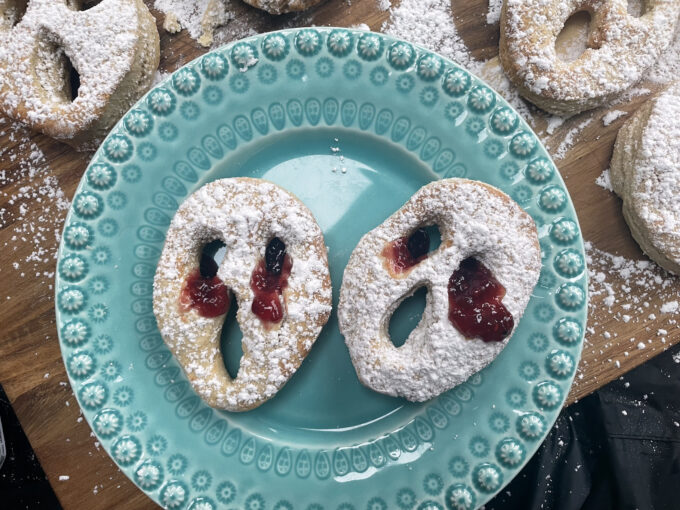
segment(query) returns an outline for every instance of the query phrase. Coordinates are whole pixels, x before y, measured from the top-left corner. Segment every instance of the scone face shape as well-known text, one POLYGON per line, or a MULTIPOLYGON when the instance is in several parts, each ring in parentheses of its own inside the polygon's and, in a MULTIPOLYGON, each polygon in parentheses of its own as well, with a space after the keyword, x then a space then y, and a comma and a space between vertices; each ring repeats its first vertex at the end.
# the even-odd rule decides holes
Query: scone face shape
POLYGON ((400 209, 361 239, 351 256, 343 277, 338 314, 340 329, 345 338, 355 368, 362 383, 376 391, 414 401, 425 401, 457 385, 489 364, 507 344, 510 336, 501 342, 486 343, 479 339, 466 340, 448 318, 449 311, 448 282, 452 274, 467 257, 474 257, 485 265, 507 291, 501 302, 512 315, 516 327, 530 298, 541 269, 540 249, 535 225, 530 216, 505 194, 490 185, 464 179, 444 179, 424 186, 400 209), (397 279, 389 270, 381 253, 386 245, 413 232, 421 226, 438 225, 441 235, 441 246, 397 279), (423 286, 427 288, 426 306, 421 320, 401 347, 395 347, 388 335, 389 320, 402 301, 423 286))
POLYGON ((256 407, 275 395, 298 368, 329 317, 331 308, 331 289, 326 250, 321 231, 311 213, 296 197, 274 184, 259 179, 234 178, 218 180, 205 185, 183 202, 172 220, 154 280, 154 312, 163 338, 183 368, 195 391, 212 407, 233 411, 243 411, 256 407), (217 270, 217 277, 230 289, 238 303, 237 319, 243 336, 243 355, 237 377, 232 380, 226 371, 220 349, 220 337, 225 315, 209 319, 180 306, 180 296, 187 276, 197 269, 203 247, 218 238, 226 245, 226 253, 217 270), (274 326, 263 323, 251 310, 254 294, 250 284, 254 269, 264 256, 267 243, 276 236, 284 243, 293 265, 283 296, 284 318, 274 326))
POLYGON ((675 82, 662 93, 646 102, 622 127, 617 137, 610 168, 613 189, 623 199, 623 213, 633 236, 648 256, 665 269, 676 274, 680 274, 680 123, 680 82, 675 82))
POLYGON ((121 115, 149 88, 159 61, 159 38, 154 19, 142 0, 105 0, 84 11, 78 10, 80 2, 60 0, 29 0, 24 16, 17 7, 21 2, 0 2, 0 86, 0 111, 54 138, 64 141, 78 149, 94 149, 121 115), (77 71, 77 91, 73 78, 77 71))
POLYGON ((546 111, 560 115, 570 115, 603 105, 640 80, 644 72, 671 43, 680 12, 680 3, 676 0, 652 0, 644 2, 646 11, 639 18, 627 12, 627 2, 618 0, 508 0, 504 3, 501 19, 501 36, 499 54, 505 73, 524 97, 546 111), (555 51, 555 42, 568 18, 577 11, 587 11, 592 14, 588 47, 580 57, 571 62, 562 61, 555 51))

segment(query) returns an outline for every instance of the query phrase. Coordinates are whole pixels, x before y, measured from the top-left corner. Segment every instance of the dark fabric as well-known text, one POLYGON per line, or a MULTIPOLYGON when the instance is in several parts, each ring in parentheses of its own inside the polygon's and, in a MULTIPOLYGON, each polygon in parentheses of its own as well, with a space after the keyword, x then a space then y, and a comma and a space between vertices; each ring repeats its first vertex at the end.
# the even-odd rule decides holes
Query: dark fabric
POLYGON ((61 507, 21 427, 2 387, 0 385, 0 419, 2 423, 7 451, 7 456, 3 465, 0 469, 0 508, 10 510, 43 508, 53 510, 59 510, 61 507))
POLYGON ((680 345, 658 356, 579 402, 563 410, 548 438, 524 469, 496 498, 485 506, 488 510, 680 510, 680 365, 673 360, 675 355, 680 362, 680 345))

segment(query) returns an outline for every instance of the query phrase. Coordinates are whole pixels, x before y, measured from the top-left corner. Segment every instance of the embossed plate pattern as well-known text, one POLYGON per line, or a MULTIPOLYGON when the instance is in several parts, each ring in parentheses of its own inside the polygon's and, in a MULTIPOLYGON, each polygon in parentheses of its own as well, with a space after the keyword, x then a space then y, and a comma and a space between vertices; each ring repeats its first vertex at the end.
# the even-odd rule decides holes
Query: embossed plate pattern
MULTIPOLYGON (((309 28, 259 35, 213 51, 183 67, 147 94, 116 126, 96 154, 78 188, 66 222, 59 254, 56 297, 58 327, 63 357, 75 393, 87 419, 106 450, 125 473, 154 500, 169 509, 208 510, 218 508, 293 510, 473 509, 487 501, 517 473, 545 437, 567 395, 580 354, 586 316, 587 286, 583 245, 575 213, 559 173, 535 135, 503 99, 481 81, 448 60, 414 45, 378 34, 344 29, 309 28), (424 404, 412 404, 373 393, 358 384, 334 314, 300 370, 276 398, 250 413, 232 414, 213 411, 195 395, 159 335, 151 307, 153 276, 168 224, 181 201, 206 181, 235 175, 264 176, 297 194, 318 218, 328 244, 335 305, 345 263, 361 235, 384 220, 420 186, 439 177, 461 176, 486 181, 506 191, 532 215, 539 229, 543 259, 540 281, 511 343, 489 367, 444 395, 424 404)), ((227 365, 237 362, 239 330, 231 320, 222 335, 227 365)), ((405 335, 414 320, 404 312, 393 327, 405 335)))

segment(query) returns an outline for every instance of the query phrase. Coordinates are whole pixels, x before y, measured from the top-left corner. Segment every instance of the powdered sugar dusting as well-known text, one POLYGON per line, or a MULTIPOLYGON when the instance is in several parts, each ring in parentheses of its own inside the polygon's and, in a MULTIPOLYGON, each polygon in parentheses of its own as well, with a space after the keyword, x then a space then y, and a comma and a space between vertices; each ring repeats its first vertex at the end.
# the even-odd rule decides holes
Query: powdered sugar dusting
POLYGON ((438 52, 474 72, 481 64, 472 58, 465 44, 459 35, 454 22, 449 0, 402 0, 399 5, 390 9, 390 20, 383 25, 382 30, 386 33, 423 46, 433 51, 438 52))
POLYGON ((578 136, 593 120, 592 116, 591 118, 587 118, 567 131, 559 146, 551 153, 554 159, 559 160, 563 159, 567 154, 568 150, 578 141, 578 136))
MULTIPOLYGON (((6 201, 6 206, 0 209, 0 227, 12 233, 2 247, 5 253, 19 252, 23 255, 15 257, 10 267, 0 267, 0 272, 4 270, 14 270, 21 278, 29 278, 39 281, 46 289, 45 295, 51 299, 53 286, 54 268, 63 221, 70 204, 57 177, 53 175, 41 149, 30 137, 28 129, 18 124, 9 124, 3 127, 4 119, 0 117, 0 136, 5 137, 11 143, 0 149, 0 161, 10 162, 7 168, 0 170, 0 194, 6 201), (27 158, 19 158, 25 154, 29 154, 27 158)), ((8 289, 7 300, 11 297, 8 289)))
POLYGON ((161 334, 179 361, 196 391, 211 405, 218 408, 239 411, 255 407, 274 395, 298 368, 329 316, 331 307, 331 292, 325 247, 320 229, 308 209, 292 195, 274 184, 256 179, 235 178, 217 180, 203 186, 182 203, 171 223, 154 281, 154 310, 161 334), (243 335, 243 355, 237 377, 232 380, 226 371, 219 348, 220 334, 224 317, 205 318, 192 309, 184 310, 179 306, 180 294, 187 277, 197 266, 204 245, 218 238, 226 244, 226 253, 216 274, 234 294, 239 304, 237 319, 243 335), (251 274, 264 255, 265 246, 274 237, 281 238, 293 263, 287 287, 283 292, 284 319, 274 327, 267 327, 252 312, 253 291, 250 286, 251 274))
POLYGON ((645 104, 621 129, 617 138, 611 165, 613 189, 624 200, 623 211, 634 237, 646 252, 658 263, 670 271, 680 273, 680 212, 677 199, 680 195, 680 126, 677 121, 680 114, 680 82, 676 82, 658 96, 645 104))
POLYGON ((492 25, 500 22, 503 0, 489 0, 488 5, 488 11, 486 17, 487 24, 492 25))
POLYGON ((593 44, 597 46, 597 50, 584 52, 582 56, 570 62, 559 59, 554 50, 556 36, 577 5, 571 2, 536 0, 506 0, 505 14, 501 28, 502 32, 500 54, 504 68, 512 82, 521 89, 523 95, 542 108, 557 114, 572 114, 603 105, 638 81, 668 47, 672 41, 680 11, 680 2, 663 2, 648 6, 646 14, 637 18, 611 6, 598 5, 594 11, 607 13, 593 18, 599 26, 591 30, 593 44))
POLYGON ((466 340, 448 319, 448 280, 464 258, 475 255, 507 290, 502 302, 518 324, 540 273, 540 252, 534 222, 518 205, 495 188, 465 179, 445 179, 424 186, 401 208, 375 229, 363 236, 351 256, 343 277, 338 314, 340 329, 345 338, 354 366, 361 381, 376 391, 417 401, 427 400, 462 382, 491 362, 510 340, 486 343, 479 339, 466 340), (419 227, 433 224, 439 227, 442 239, 440 247, 398 279, 391 275, 381 254, 387 244, 412 232, 419 227), (424 285, 428 290, 427 302, 421 320, 401 347, 395 348, 387 334, 387 325, 392 314, 403 300, 424 285))
POLYGON ((0 109, 8 115, 52 136, 80 148, 90 149, 96 147, 108 130, 123 112, 149 87, 153 73, 158 64, 158 36, 153 18, 141 1, 106 0, 84 12, 78 12, 64 3, 45 0, 31 0, 21 21, 9 30, 0 30, 0 109), (79 86, 76 93, 69 84, 69 61, 78 74, 79 86))
POLYGON ((587 360, 597 363, 612 363, 619 367, 624 358, 629 358, 641 350, 639 344, 644 344, 644 357, 648 358, 670 346, 669 338, 680 333, 678 321, 678 278, 670 275, 658 266, 647 260, 634 260, 598 249, 590 242, 585 243, 589 275, 589 317, 584 346, 584 353, 575 385, 583 383, 584 373, 588 372, 587 360), (614 325, 619 322, 627 324, 625 331, 614 325), (611 332, 610 328, 628 333, 611 332), (621 353, 621 346, 630 346, 621 353), (664 327, 658 328, 661 320, 664 327))
POLYGON ((176 33, 185 28, 191 38, 195 39, 204 46, 210 46, 213 41, 213 31, 218 27, 224 25, 234 17, 229 8, 231 4, 220 0, 155 0, 154 7, 165 14, 164 29, 171 33, 176 33))
POLYGON ((628 114, 627 112, 619 110, 611 110, 602 117, 602 121, 604 126, 608 126, 618 119, 628 114))
POLYGON ((610 173, 609 169, 605 169, 600 176, 596 179, 595 183, 606 190, 613 192, 613 190, 610 177, 610 173))

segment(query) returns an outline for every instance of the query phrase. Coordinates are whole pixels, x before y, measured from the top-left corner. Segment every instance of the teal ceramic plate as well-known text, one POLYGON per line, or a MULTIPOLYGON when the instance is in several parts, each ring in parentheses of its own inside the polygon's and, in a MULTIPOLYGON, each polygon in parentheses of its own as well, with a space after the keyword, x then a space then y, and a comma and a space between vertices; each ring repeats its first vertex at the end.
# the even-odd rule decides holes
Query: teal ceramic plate
MULTIPOLYGON (((416 46, 378 34, 341 29, 309 28, 259 35, 219 49, 188 64, 149 92, 115 127, 93 159, 75 195, 67 220, 59 253, 56 303, 61 346, 69 377, 83 412, 105 449, 125 473, 153 499, 168 509, 210 510, 216 508, 291 510, 471 509, 484 503, 516 474, 547 434, 568 392, 579 357, 586 317, 587 287, 583 244, 574 210, 560 175, 536 136, 497 93, 454 63, 416 46), (506 191, 532 215, 538 226, 544 260, 540 281, 509 346, 488 368, 442 396, 421 405, 376 394, 358 383, 334 313, 302 367, 275 398, 254 411, 237 414, 213 411, 195 394, 159 335, 152 311, 152 281, 166 230, 179 203, 205 182, 231 176, 266 177, 294 193, 316 214, 328 244, 335 306, 345 264, 360 237, 400 207, 421 185, 440 177, 463 176, 488 182, 506 191)), ((239 331, 232 319, 222 335, 227 366, 238 365, 239 331)), ((418 303, 412 301, 392 326, 393 335, 405 337, 414 324, 418 303)))

